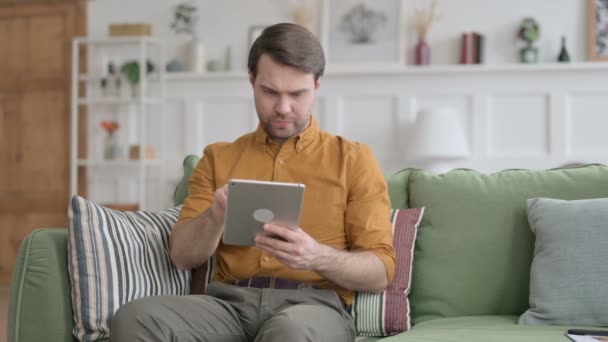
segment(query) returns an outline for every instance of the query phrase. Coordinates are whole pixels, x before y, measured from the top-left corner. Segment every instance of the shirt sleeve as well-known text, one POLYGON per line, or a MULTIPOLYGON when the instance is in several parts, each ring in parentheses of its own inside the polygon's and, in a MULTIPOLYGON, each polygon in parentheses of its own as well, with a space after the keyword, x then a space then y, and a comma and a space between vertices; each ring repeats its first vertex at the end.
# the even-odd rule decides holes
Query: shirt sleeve
POLYGON ((183 204, 178 222, 196 217, 206 211, 213 203, 214 193, 216 189, 215 185, 214 164, 214 157, 212 145, 206 147, 203 153, 203 157, 199 161, 189 180, 188 187, 188 195, 183 204))
POLYGON ((388 283, 394 278, 396 259, 392 235, 392 225, 390 219, 391 208, 385 178, 371 150, 365 145, 361 144, 357 154, 353 158, 349 171, 349 187, 347 207, 345 215, 346 232, 348 237, 351 250, 367 250, 378 256, 385 266, 388 283))

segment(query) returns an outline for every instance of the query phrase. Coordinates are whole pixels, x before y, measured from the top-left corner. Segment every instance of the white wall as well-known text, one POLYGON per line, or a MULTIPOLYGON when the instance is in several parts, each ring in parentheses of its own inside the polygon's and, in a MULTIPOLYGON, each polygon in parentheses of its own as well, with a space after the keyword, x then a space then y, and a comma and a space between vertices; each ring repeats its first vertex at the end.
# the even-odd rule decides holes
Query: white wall
MULTIPOLYGON (((523 17, 531 16, 541 23, 541 61, 555 61, 559 50, 560 38, 564 34, 568 40, 568 48, 573 61, 581 61, 585 59, 586 10, 586 0, 439 0, 441 19, 431 30, 428 38, 432 49, 432 64, 455 64, 459 58, 459 39, 462 32, 474 30, 485 34, 487 43, 486 58, 488 65, 517 62, 516 31, 523 17)), ((205 45, 208 59, 223 57, 224 50, 229 44, 232 48, 232 65, 244 70, 247 51, 248 28, 253 25, 263 25, 292 20, 287 10, 288 0, 192 0, 199 8, 200 19, 198 25, 198 31, 205 45)), ((188 37, 175 35, 170 29, 174 6, 183 1, 175 0, 94 0, 89 3, 88 31, 90 36, 101 37, 107 35, 109 23, 130 22, 152 22, 154 35, 168 41, 168 56, 179 56, 188 37)), ((412 25, 414 9, 428 6, 429 0, 404 0, 407 15, 405 36, 408 60, 411 60, 411 49, 416 39, 412 25)), ((310 25, 315 33, 321 32, 319 25, 323 0, 308 0, 315 8, 315 21, 310 25)))
MULTIPOLYGON (((371 145, 385 172, 389 173, 408 166, 422 166, 403 152, 412 123, 419 108, 446 105, 457 108, 467 132, 472 155, 452 166, 467 167, 489 172, 512 167, 539 169, 553 167, 570 162, 608 162, 608 142, 602 129, 606 124, 608 64, 503 66, 517 61, 516 31, 523 17, 532 15, 541 23, 541 62, 553 62, 558 54, 560 35, 568 37, 568 48, 574 63, 585 59, 585 0, 440 0, 441 21, 432 28, 429 38, 433 64, 456 64, 459 58, 459 40, 462 32, 474 30, 485 34, 487 39, 486 62, 497 67, 413 68, 340 71, 329 67, 314 112, 325 130, 371 145)), ((169 203, 172 190, 181 173, 180 160, 187 153, 200 154, 205 145, 219 140, 228 141, 256 127, 257 121, 245 72, 248 28, 253 25, 264 25, 291 20, 282 0, 198 0, 200 19, 198 28, 209 58, 222 58, 227 44, 233 47, 232 65, 241 70, 233 73, 201 76, 170 74, 167 83, 167 101, 165 113, 169 118, 167 127, 150 129, 150 137, 163 137, 165 144, 159 150, 165 166, 159 174, 151 171, 149 208, 161 208, 169 203)), ((89 3, 89 36, 105 37, 110 23, 143 21, 152 23, 155 36, 167 41, 166 51, 169 57, 178 56, 188 37, 174 35, 169 27, 177 0, 94 0, 89 3)), ((133 200, 136 191, 113 173, 100 169, 88 174, 92 200, 104 202, 124 202, 133 200)), ((408 57, 415 42, 411 19, 415 8, 426 4, 427 0, 406 0, 408 57)), ((316 33, 321 32, 319 16, 312 25, 316 33)), ((312 0, 320 12, 322 0, 312 0)), ((93 155, 97 146, 89 146, 93 155)), ((91 120, 96 125, 101 117, 91 120)), ((160 120, 150 119, 158 125, 160 120)))

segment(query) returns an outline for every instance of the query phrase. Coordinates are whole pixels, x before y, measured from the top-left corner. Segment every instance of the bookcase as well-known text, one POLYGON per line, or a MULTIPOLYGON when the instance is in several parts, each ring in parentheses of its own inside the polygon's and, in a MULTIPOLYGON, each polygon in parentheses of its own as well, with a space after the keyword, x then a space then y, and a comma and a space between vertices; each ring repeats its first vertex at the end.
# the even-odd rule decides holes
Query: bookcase
POLYGON ((150 210, 149 200, 159 196, 150 185, 152 176, 161 184, 164 177, 163 160, 164 156, 162 128, 165 124, 165 59, 162 41, 145 37, 128 37, 97 39, 79 37, 74 39, 72 44, 71 153, 70 185, 72 194, 84 196, 97 203, 122 210, 150 210), (88 65, 79 65, 78 55, 85 53, 88 65), (107 129, 102 129, 102 121, 107 129))

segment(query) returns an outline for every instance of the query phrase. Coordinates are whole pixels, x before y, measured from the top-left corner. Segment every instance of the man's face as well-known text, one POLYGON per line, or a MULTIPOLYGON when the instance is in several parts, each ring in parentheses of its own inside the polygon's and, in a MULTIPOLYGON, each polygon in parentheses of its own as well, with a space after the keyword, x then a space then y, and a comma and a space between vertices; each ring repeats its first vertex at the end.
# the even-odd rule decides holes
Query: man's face
POLYGON ((319 87, 319 80, 315 81, 313 73, 306 73, 293 67, 276 63, 268 55, 264 54, 259 58, 256 77, 249 73, 250 82, 253 88, 256 111, 261 124, 266 133, 276 142, 282 143, 291 137, 296 135, 307 127, 311 117, 311 111, 315 95, 319 87))

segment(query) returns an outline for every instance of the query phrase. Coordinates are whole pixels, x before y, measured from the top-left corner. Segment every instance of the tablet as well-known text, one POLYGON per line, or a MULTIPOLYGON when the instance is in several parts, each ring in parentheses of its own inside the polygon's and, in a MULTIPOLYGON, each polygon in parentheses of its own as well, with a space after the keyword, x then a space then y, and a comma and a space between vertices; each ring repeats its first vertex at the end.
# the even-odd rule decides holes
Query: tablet
POLYGON ((256 235, 263 230, 263 224, 270 223, 291 227, 299 227, 305 184, 233 179, 228 181, 228 193, 223 242, 230 245, 253 246, 256 235))

